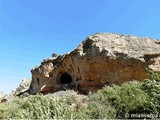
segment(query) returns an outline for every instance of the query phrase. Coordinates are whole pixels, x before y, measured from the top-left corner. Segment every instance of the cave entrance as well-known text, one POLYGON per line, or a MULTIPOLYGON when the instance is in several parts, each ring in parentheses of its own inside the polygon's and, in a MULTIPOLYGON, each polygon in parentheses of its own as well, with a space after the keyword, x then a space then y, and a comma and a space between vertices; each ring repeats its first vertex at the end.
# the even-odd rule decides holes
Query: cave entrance
POLYGON ((72 78, 70 74, 68 73, 63 73, 60 77, 60 83, 63 84, 70 84, 72 82, 72 78))

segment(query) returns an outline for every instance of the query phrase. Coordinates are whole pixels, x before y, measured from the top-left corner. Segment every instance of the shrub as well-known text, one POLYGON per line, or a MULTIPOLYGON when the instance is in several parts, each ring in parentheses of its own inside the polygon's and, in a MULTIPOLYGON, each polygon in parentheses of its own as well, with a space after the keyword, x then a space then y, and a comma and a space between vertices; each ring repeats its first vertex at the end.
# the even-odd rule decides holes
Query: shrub
POLYGON ((34 95, 36 96, 31 96, 28 98, 23 99, 17 98, 11 103, 7 105, 7 109, 4 114, 4 118, 6 119, 10 118, 19 119, 65 119, 70 118, 70 114, 68 114, 69 108, 63 101, 58 100, 55 98, 51 96, 34 95))
POLYGON ((97 101, 102 106, 105 108, 105 106, 109 108, 109 107, 113 109, 114 107, 115 109, 115 110, 110 117, 119 118, 125 118, 125 114, 132 113, 134 113, 133 109, 134 110, 137 112, 141 111, 137 108, 143 107, 143 106, 148 103, 148 99, 149 99, 148 95, 143 91, 140 89, 141 83, 139 82, 133 81, 135 82, 129 82, 125 83, 120 86, 116 85, 111 86, 107 86, 101 90, 99 90, 97 94, 93 96, 94 95, 91 95, 91 99, 93 99, 93 101, 97 101))
POLYGON ((148 70, 148 73, 151 78, 151 80, 160 80, 160 73, 155 72, 150 70, 148 70))
POLYGON ((0 104, 0 119, 4 119, 4 114, 6 110, 6 106, 5 108, 6 105, 4 104, 0 104))
POLYGON ((160 74, 158 73, 156 73, 152 71, 149 72, 152 79, 153 80, 146 80, 142 83, 141 88, 141 89, 147 93, 150 97, 150 103, 148 105, 148 112, 151 112, 157 114, 155 113, 160 113, 160 74))

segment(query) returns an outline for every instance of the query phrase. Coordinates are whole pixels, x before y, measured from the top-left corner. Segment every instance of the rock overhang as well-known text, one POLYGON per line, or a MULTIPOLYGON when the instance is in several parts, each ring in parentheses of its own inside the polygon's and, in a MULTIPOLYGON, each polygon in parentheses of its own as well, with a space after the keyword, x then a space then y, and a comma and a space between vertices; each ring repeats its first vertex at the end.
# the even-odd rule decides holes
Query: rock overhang
POLYGON ((142 38, 128 35, 127 36, 120 34, 102 33, 98 33, 90 36, 85 39, 77 48, 70 52, 66 54, 60 55, 56 57, 45 59, 40 65, 35 68, 31 70, 32 74, 32 81, 30 89, 30 93, 37 93, 41 92, 45 94, 47 93, 59 91, 59 90, 72 89, 79 91, 81 93, 87 93, 90 91, 96 91, 106 85, 113 84, 113 83, 118 84, 131 80, 137 80, 141 81, 149 78, 147 73, 147 69, 151 69, 154 71, 160 72, 160 42, 157 40, 149 38, 142 38), (66 82, 65 81, 65 76, 67 81, 68 81, 68 77, 70 82, 66 82), (61 81, 63 77, 63 82, 61 81), (65 83, 67 84, 61 84, 65 83))

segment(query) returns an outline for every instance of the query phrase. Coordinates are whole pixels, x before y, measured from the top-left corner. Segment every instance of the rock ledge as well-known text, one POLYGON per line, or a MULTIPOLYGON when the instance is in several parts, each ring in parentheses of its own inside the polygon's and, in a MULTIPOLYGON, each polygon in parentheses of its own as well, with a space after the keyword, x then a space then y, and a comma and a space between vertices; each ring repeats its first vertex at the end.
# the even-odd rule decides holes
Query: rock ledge
POLYGON ((52 56, 54 57, 46 59, 41 63, 42 64, 31 70, 32 76, 32 80, 31 85, 29 91, 31 94, 40 93, 46 94, 55 92, 61 90, 73 89, 81 93, 86 94, 90 91, 94 92, 106 85, 114 84, 118 84, 122 83, 126 81, 135 80, 141 81, 149 78, 147 73, 147 69, 150 69, 156 72, 160 72, 160 41, 154 39, 148 38, 137 37, 128 35, 105 33, 98 33, 92 35, 88 37, 75 49, 69 53, 57 56, 52 56))

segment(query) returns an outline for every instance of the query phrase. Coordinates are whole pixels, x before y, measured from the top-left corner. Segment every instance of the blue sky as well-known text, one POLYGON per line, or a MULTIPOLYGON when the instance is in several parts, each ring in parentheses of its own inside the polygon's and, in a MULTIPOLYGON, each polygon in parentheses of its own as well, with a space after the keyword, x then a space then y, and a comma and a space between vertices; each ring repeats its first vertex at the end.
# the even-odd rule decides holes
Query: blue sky
POLYGON ((97 32, 107 32, 127 34, 139 36, 146 36, 158 39, 160 39, 160 1, 158 0, 78 0, 37 0, 0 0, 0 90, 8 94, 18 86, 21 81, 23 77, 31 78, 30 70, 35 66, 39 64, 45 58, 50 57, 52 53, 62 54, 68 52, 77 47, 80 42, 90 35, 97 32))

